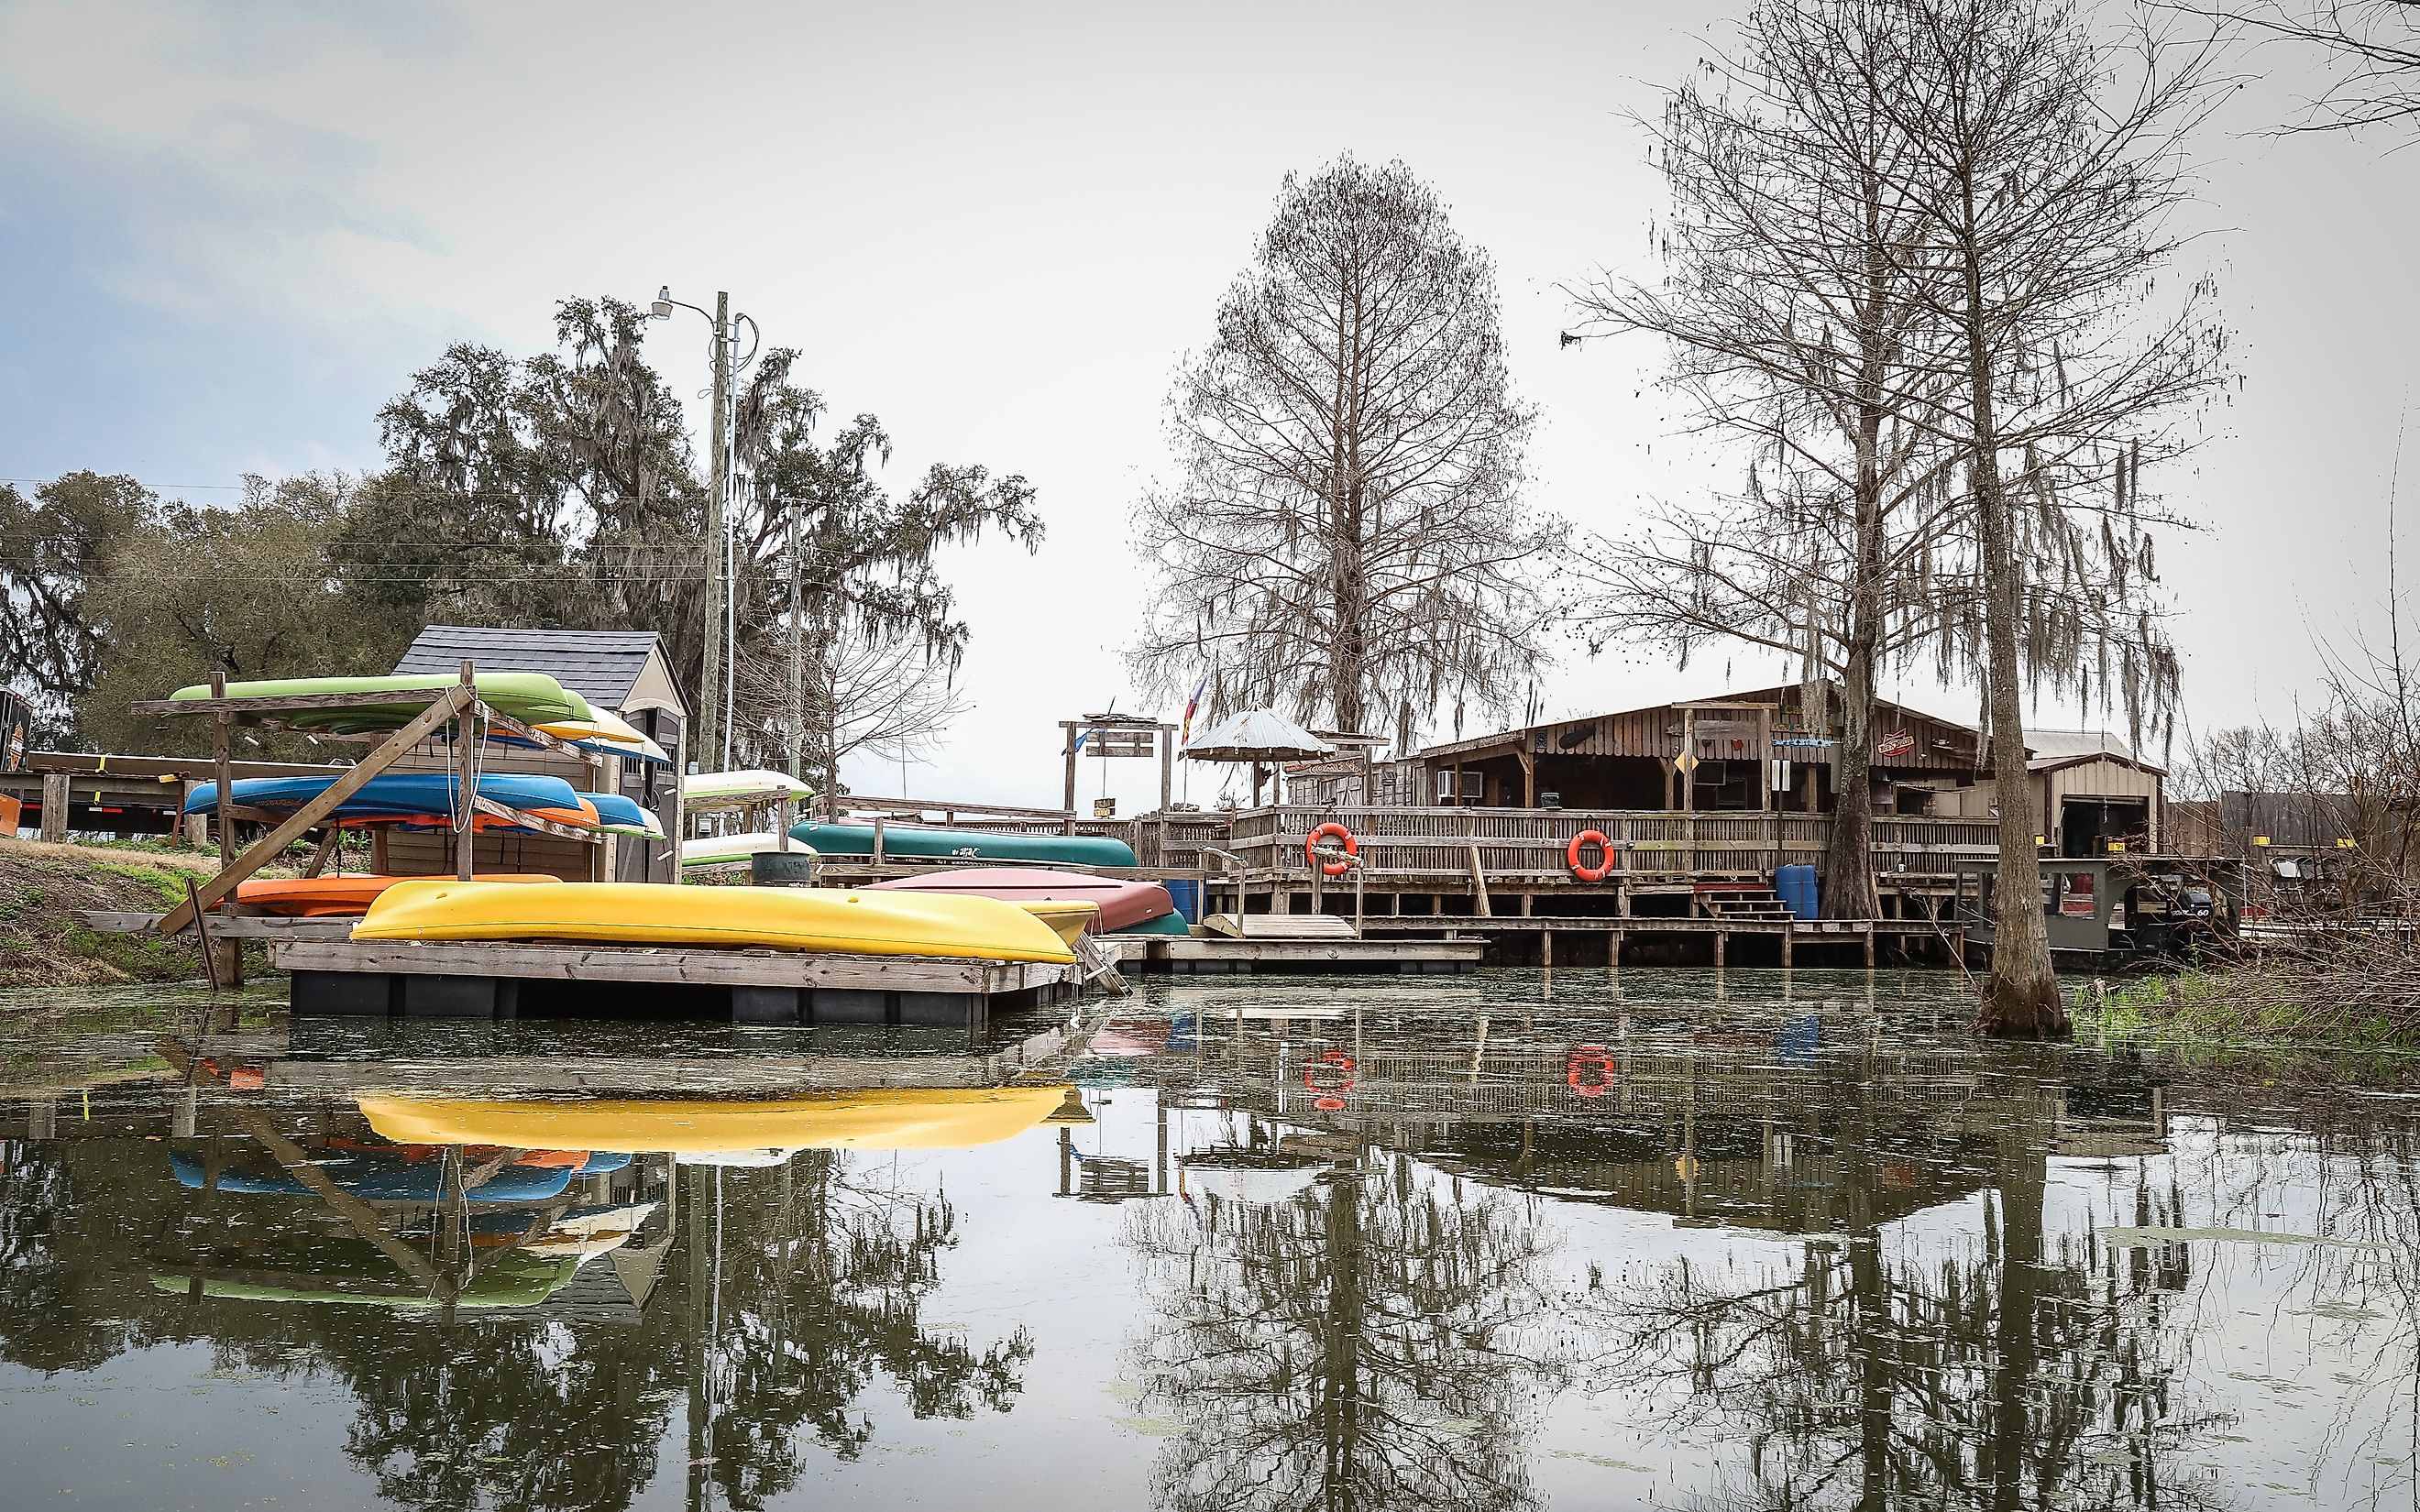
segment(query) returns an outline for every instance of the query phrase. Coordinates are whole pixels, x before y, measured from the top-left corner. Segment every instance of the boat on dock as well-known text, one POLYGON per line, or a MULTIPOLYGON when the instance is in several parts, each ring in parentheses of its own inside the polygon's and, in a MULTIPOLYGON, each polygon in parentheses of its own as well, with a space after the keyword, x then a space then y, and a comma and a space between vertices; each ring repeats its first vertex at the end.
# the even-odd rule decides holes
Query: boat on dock
POLYGON ((351 933, 356 941, 572 941, 619 945, 752 948, 821 953, 1054 963, 1071 963, 1074 955, 1047 923, 1024 908, 992 899, 809 888, 718 887, 672 889, 650 884, 600 883, 506 885, 428 878, 386 888, 351 933))
POLYGON ((953 868, 870 884, 870 890, 957 894, 987 897, 1022 903, 1045 900, 1083 900, 1098 905, 1098 928, 1109 933, 1138 928, 1177 915, 1175 905, 1166 887, 1155 883, 1039 869, 1004 867, 953 868))
POLYGON ((878 829, 883 856, 933 859, 1025 861, 1130 869, 1138 865, 1137 854, 1126 842, 1109 836, 1075 834, 1039 834, 939 827, 885 822, 878 826, 871 823, 802 823, 793 826, 789 834, 827 856, 873 856, 878 829))

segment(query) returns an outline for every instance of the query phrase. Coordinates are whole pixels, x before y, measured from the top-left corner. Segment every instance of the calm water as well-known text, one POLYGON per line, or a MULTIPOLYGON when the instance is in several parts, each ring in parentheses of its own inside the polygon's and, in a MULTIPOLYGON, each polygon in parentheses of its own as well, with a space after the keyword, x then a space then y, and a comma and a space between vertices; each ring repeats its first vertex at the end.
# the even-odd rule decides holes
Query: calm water
POLYGON ((768 1507, 923 1504, 992 1508, 2413 1507, 2420 1104, 2402 1068, 1971 1047, 1937 976, 1629 972, 1491 973, 1457 981, 1157 985, 1124 1004, 962 1036, 610 1026, 330 1027, 248 1000, 233 1022, 185 1003, 79 1001, 0 1046, 0 1505, 51 1507, 768 1507))

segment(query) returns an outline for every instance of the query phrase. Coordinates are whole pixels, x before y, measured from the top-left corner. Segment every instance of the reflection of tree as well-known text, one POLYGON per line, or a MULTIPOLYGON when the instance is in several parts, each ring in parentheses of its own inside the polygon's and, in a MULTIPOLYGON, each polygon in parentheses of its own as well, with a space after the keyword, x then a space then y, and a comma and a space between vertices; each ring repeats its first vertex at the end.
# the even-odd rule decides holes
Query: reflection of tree
POLYGON ((876 1178, 832 1151, 814 1149, 770 1169, 717 1171, 691 1184, 687 1239, 693 1307, 703 1320, 705 1403, 693 1447, 730 1506, 753 1508, 788 1489, 799 1477, 799 1437, 801 1428, 845 1459, 854 1458, 872 1436, 871 1421, 854 1407, 877 1372, 891 1379, 917 1417, 970 1417, 977 1409, 1006 1412, 1021 1389, 1020 1366, 1033 1350, 1022 1328, 979 1352, 963 1338, 927 1333, 920 1317, 923 1299, 939 1283, 939 1257, 957 1242, 956 1213, 944 1196, 916 1193, 876 1178), (720 1185, 720 1243, 714 1246, 720 1185))
POLYGON ((0 1142, 0 1360, 43 1371, 94 1368, 136 1342, 136 1329, 124 1316, 121 1277, 112 1276, 107 1256, 122 1240, 121 1234, 90 1227, 87 1211, 105 1200, 114 1167, 105 1151, 61 1143, 0 1142))
POLYGON ((1150 1202, 1129 1210, 1128 1236, 1160 1319, 1132 1350, 1142 1391, 1140 1411, 1171 1413, 1189 1430, 1160 1462, 1156 1502, 1169 1508, 1512 1508, 1530 1505, 1525 1420, 1570 1373, 1573 1341, 1553 1327, 1541 1261, 1551 1246, 1538 1199, 1504 1193, 1472 1196, 1398 1158, 1379 1170, 1339 1174, 1282 1204, 1150 1202))
MULTIPOLYGON (((1995 1190, 1981 1207, 1980 1233, 1935 1244, 1865 1224, 1760 1272, 1713 1272, 1681 1262, 1626 1280, 1617 1350, 1633 1385, 1649 1380, 1684 1388, 1691 1410, 1714 1425, 1734 1425, 1747 1433, 1746 1484, 1731 1488, 1726 1503, 1773 1508, 1938 1506, 2019 1508, 2209 1505, 2214 1492, 2175 1473, 2178 1453, 2229 1427, 2226 1418, 2195 1412, 2181 1398, 2188 1329, 2182 1249, 2154 1260, 2071 1237, 2045 1246, 2046 1126, 2024 1117, 2002 1125, 1992 1160, 1995 1190)), ((1878 1164, 1861 1099, 1844 1087, 1839 1180, 1870 1186, 1878 1164)), ((2137 1224, 2177 1223, 2178 1197, 2137 1187, 2137 1224)))

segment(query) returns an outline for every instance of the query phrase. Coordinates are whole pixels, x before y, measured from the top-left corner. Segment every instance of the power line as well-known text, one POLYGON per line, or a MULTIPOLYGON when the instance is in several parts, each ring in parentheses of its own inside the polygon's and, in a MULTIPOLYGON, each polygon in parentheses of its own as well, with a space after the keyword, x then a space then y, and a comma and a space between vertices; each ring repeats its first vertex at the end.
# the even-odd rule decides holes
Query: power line
MULTIPOLYGON (((164 490, 200 489, 232 491, 246 491, 247 485, 195 484, 190 483, 158 483, 136 479, 128 479, 143 488, 164 490)), ((23 484, 39 486, 54 482, 55 478, 12 477, 0 477, 0 484, 23 484)), ((116 479, 125 475, 95 472, 94 476, 105 479, 116 479)), ((73 470, 86 472, 92 470, 73 470)))

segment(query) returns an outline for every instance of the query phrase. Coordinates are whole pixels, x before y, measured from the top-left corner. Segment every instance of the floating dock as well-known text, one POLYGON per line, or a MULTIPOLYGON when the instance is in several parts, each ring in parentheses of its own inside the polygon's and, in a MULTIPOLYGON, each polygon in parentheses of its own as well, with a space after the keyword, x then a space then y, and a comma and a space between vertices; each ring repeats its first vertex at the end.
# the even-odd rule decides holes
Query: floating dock
POLYGON ((271 937, 271 964, 292 974, 292 1007, 298 1014, 476 1018, 531 1015, 726 1017, 736 1023, 771 1025, 861 1024, 961 1027, 982 1026, 993 1011, 1049 1002, 1079 990, 1077 964, 741 949, 701 949, 534 943, 359 941, 289 934, 271 937))
POLYGON ((1465 973, 1478 969, 1486 946, 1482 940, 1319 938, 1290 939, 1104 935, 1118 946, 1120 966, 1152 974, 1347 974, 1412 975, 1465 973))

